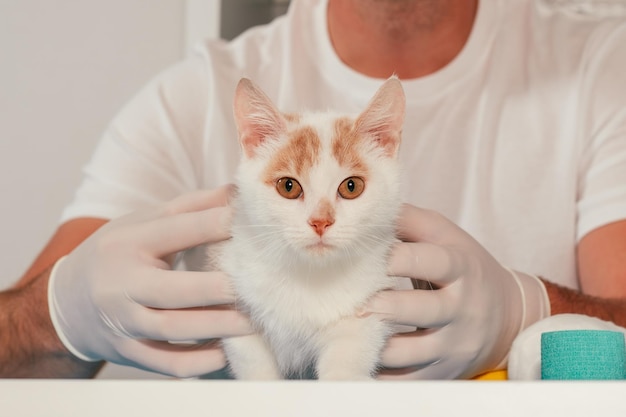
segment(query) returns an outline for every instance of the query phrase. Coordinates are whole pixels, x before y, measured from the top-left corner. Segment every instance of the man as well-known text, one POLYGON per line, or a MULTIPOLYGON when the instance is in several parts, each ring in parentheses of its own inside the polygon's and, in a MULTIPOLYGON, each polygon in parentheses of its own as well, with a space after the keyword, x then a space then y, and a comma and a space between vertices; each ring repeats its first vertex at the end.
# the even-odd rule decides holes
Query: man
POLYGON ((361 314, 378 314, 389 320, 429 330, 394 336, 383 354, 380 378, 465 378, 505 367, 509 347, 519 331, 550 314, 569 312, 593 315, 626 326, 626 156, 625 73, 626 23, 618 20, 597 21, 552 12, 536 1, 461 0, 295 0, 287 16, 266 27, 250 31, 229 44, 208 43, 199 47, 197 57, 160 75, 126 106, 105 134, 74 201, 65 212, 62 225, 18 285, 1 295, 0 329, 13 337, 0 341, 0 368, 4 376, 92 376, 106 360, 179 376, 198 375, 217 370, 226 364, 218 343, 209 342, 192 347, 167 341, 210 340, 252 332, 245 317, 231 307, 234 300, 224 275, 169 270, 175 252, 228 238, 228 189, 220 186, 232 181, 239 153, 231 112, 233 88, 242 75, 253 79, 284 112, 332 107, 340 111, 358 111, 384 79, 395 73, 402 79, 407 97, 407 114, 400 158, 405 168, 405 206, 398 227, 402 240, 390 258, 390 274, 430 280, 438 290, 387 291, 374 298, 361 314), (186 195, 197 188, 213 190, 186 195), (52 325, 45 304, 48 296, 52 325))

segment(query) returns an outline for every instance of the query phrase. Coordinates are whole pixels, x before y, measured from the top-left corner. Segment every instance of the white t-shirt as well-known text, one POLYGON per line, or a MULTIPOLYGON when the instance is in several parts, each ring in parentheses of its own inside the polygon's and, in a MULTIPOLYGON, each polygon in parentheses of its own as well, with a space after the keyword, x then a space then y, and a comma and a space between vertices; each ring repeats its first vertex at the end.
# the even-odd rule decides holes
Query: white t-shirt
MULTIPOLYGON (((552 12, 534 0, 482 0, 469 41, 453 62, 432 75, 403 82, 407 98, 407 113, 400 156, 404 169, 404 201, 442 212, 480 241, 503 265, 577 288, 575 247, 579 239, 594 228, 626 218, 626 21, 615 19, 596 20, 552 12)), ((284 112, 330 108, 353 113, 360 112, 383 81, 360 75, 342 63, 334 52, 326 28, 326 0, 294 0, 287 14, 267 26, 251 29, 232 42, 208 41, 197 46, 196 56, 164 72, 145 87, 111 123, 85 172, 85 177, 72 203, 65 210, 62 220, 79 217, 115 217, 149 204, 166 200, 187 191, 231 183, 240 156, 232 112, 232 101, 236 84, 243 75, 254 80, 284 112)))

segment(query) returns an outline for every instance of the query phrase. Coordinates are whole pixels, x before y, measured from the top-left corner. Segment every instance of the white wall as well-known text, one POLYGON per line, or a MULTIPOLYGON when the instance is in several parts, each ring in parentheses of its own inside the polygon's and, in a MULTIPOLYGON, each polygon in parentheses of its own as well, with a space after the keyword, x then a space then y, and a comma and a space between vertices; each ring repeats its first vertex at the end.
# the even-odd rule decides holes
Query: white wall
MULTIPOLYGON (((88 159, 105 126, 117 111, 151 76, 183 57, 190 43, 200 36, 217 34, 215 11, 219 11, 219 0, 0 0, 0 289, 6 288, 20 277, 57 227, 60 213, 71 197, 81 177, 81 169, 88 159)), ((108 367, 103 377, 133 377, 146 375, 108 367)))

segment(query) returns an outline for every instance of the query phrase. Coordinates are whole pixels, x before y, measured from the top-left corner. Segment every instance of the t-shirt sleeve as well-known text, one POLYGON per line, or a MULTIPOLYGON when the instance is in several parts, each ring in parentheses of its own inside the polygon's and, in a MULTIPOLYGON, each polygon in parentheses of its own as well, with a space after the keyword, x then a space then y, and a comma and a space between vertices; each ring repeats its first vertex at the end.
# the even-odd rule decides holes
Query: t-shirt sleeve
POLYGON ((595 228, 617 221, 626 219, 626 26, 625 22, 618 25, 612 25, 605 29, 589 46, 588 50, 590 55, 581 86, 584 98, 581 102, 587 104, 580 111, 585 139, 583 143, 578 194, 578 217, 577 238, 580 239, 595 228))
POLYGON ((78 217, 93 217, 111 219, 145 206, 168 200, 182 193, 198 188, 199 168, 197 161, 198 148, 201 144, 207 105, 207 85, 204 62, 198 57, 182 62, 165 71, 150 82, 132 99, 123 108, 106 129, 92 157, 84 169, 84 176, 71 202, 62 213, 61 222, 78 217))

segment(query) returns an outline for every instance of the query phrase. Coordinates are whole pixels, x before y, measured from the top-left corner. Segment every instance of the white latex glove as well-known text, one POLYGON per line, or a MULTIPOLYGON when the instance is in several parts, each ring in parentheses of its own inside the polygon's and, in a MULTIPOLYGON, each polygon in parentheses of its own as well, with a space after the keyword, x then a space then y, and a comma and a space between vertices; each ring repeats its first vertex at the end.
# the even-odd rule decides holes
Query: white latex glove
POLYGON ((382 365, 387 368, 380 372, 380 379, 440 379, 469 378, 488 371, 504 368, 511 344, 520 331, 535 322, 549 315, 549 302, 544 285, 538 278, 509 270, 498 263, 478 242, 456 225, 438 213, 405 205, 399 220, 399 237, 402 241, 393 250, 389 265, 390 275, 431 281, 437 290, 384 291, 373 298, 361 315, 375 314, 398 324, 413 326, 423 330, 395 335, 390 340, 382 356, 382 365))
POLYGON ((180 377, 197 376, 225 367, 225 357, 218 343, 210 343, 210 339, 247 334, 252 330, 244 315, 227 306, 235 301, 226 275, 220 272, 172 271, 170 263, 177 251, 201 244, 220 241, 229 238, 230 208, 226 207, 229 189, 225 187, 212 191, 202 191, 183 196, 168 203, 114 220, 104 225, 66 257, 58 261, 51 273, 48 292, 51 318, 59 337, 70 352, 87 362, 104 360, 180 377), (206 341, 192 346, 178 343, 191 340, 206 341))

